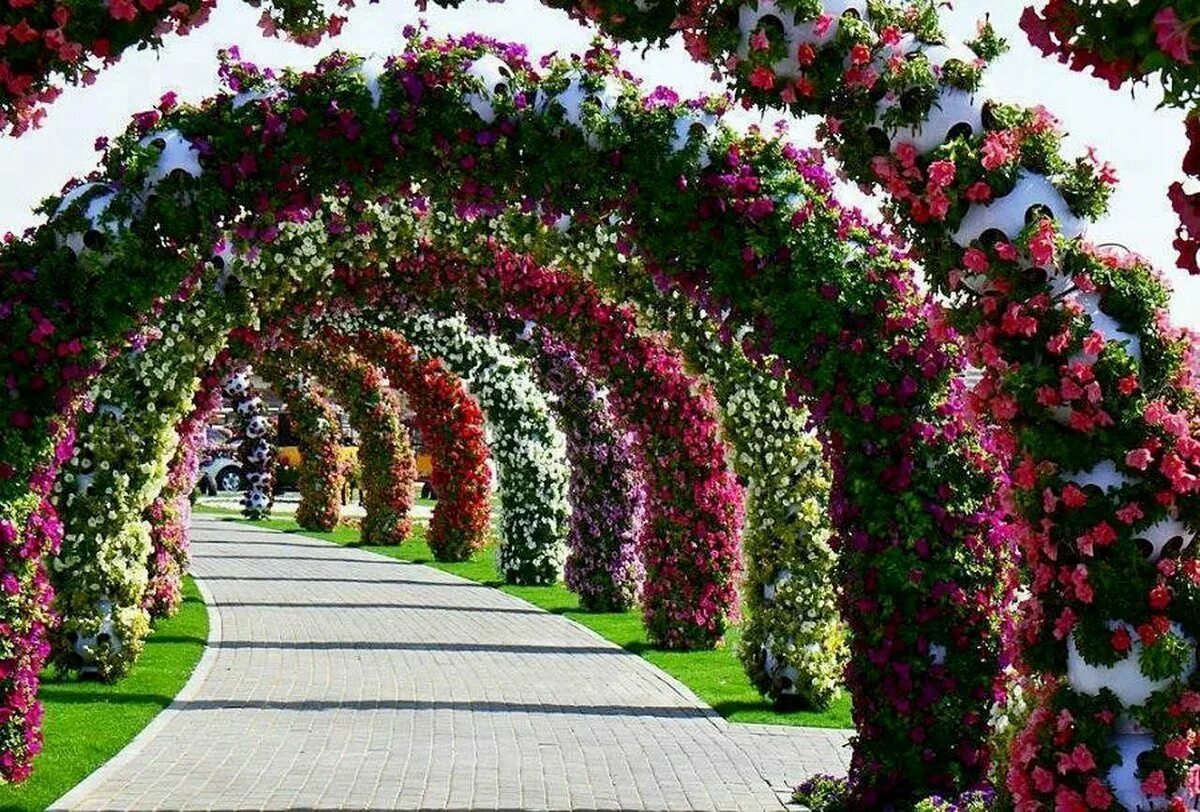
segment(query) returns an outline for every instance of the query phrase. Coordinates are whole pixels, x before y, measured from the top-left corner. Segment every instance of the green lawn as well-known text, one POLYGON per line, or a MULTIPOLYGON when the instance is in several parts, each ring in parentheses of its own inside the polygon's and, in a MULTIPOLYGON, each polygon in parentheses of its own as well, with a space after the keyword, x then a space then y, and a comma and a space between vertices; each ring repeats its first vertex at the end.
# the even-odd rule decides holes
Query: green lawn
POLYGON ((205 604, 190 577, 184 583, 184 601, 177 616, 159 622, 131 676, 113 685, 61 677, 52 669, 44 673, 40 696, 46 707, 44 724, 45 744, 43 753, 36 759, 32 777, 21 786, 0 785, 0 809, 42 810, 123 748, 140 731, 173 700, 194 669, 203 651, 209 630, 205 604))
MULTIPOLYGON (((426 564, 468 579, 494 586, 541 608, 570 618, 642 657, 681 681, 729 721, 839 728, 852 727, 848 698, 844 693, 826 712, 800 711, 779 712, 751 686, 736 655, 737 629, 731 630, 724 647, 709 651, 676 652, 654 648, 648 643, 638 611, 619 613, 590 613, 580 609, 577 598, 563 584, 541 587, 524 587, 504 584, 495 565, 495 549, 489 546, 465 563, 435 562, 423 536, 424 526, 419 523, 408 541, 398 546, 360 545, 356 528, 342 526, 329 534, 302 530, 292 519, 272 519, 255 522, 258 526, 305 535, 367 550, 398 559, 426 564)), ((231 521, 237 521, 237 511, 197 506, 196 511, 224 515, 231 521)))

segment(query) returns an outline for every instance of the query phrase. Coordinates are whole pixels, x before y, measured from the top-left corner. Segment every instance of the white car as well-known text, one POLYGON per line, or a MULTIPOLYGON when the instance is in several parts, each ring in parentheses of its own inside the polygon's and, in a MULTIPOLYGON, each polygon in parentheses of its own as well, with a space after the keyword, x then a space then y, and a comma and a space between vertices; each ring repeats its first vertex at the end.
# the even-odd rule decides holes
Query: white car
POLYGON ((228 456, 220 455, 210 460, 200 468, 198 486, 202 494, 209 495, 216 495, 222 492, 240 492, 246 489, 246 478, 240 462, 228 456))

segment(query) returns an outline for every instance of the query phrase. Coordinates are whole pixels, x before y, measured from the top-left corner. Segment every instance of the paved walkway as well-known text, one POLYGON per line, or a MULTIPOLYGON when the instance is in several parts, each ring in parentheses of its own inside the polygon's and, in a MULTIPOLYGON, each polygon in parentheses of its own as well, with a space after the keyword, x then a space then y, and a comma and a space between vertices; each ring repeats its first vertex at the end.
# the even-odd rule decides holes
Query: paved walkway
MULTIPOLYGON (((294 516, 299 504, 299 497, 296 492, 290 491, 276 496, 272 511, 272 516, 294 516)), ((203 505, 238 511, 242 509, 241 494, 226 494, 219 496, 202 496, 198 502, 203 505)), ((342 506, 340 515, 344 518, 362 518, 365 514, 365 509, 356 501, 342 506)), ((428 520, 432 517, 433 509, 429 505, 414 504, 410 507, 409 514, 415 520, 428 520)))
POLYGON ((120 754, 56 804, 59 809, 311 808, 746 809, 777 809, 788 786, 815 771, 841 771, 848 756, 843 732, 727 724, 670 677, 581 627, 494 590, 439 571, 313 540, 198 516, 193 523, 194 571, 210 599, 211 640, 196 673, 175 702, 120 754))

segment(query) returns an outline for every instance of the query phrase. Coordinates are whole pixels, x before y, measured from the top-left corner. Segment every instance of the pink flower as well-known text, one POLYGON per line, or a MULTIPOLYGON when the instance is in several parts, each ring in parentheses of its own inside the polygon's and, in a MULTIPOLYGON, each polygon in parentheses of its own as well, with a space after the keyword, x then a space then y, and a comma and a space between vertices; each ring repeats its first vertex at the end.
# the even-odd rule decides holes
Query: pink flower
POLYGON ((1142 781, 1141 786, 1144 793, 1148 796, 1152 797, 1165 795, 1167 787, 1165 777, 1162 770, 1154 770, 1142 781))
POLYGON ((3 575, 0 579, 0 590, 9 595, 16 595, 20 590, 20 582, 13 573, 9 572, 3 575))
POLYGON ((1105 784, 1098 778, 1092 777, 1089 781, 1085 791, 1085 799, 1090 809, 1102 810, 1110 808, 1113 800, 1111 793, 1105 784))
POLYGON ((912 167, 915 163, 917 156, 916 147, 912 144, 907 142, 903 142, 896 145, 893 151, 903 167, 912 167))
POLYGON ((978 274, 985 273, 989 268, 989 263, 986 254, 978 248, 973 247, 964 252, 962 263, 965 268, 978 274))
POLYGON ((1191 65, 1190 52, 1194 46, 1190 39, 1191 23, 1187 23, 1179 19, 1173 7, 1168 6, 1161 9, 1156 13, 1153 19, 1156 41, 1158 48, 1179 62, 1191 65))
POLYGON ((1136 448, 1127 453, 1125 459, 1126 464, 1130 467, 1139 470, 1146 470, 1152 461, 1152 455, 1150 451, 1144 448, 1136 448))
POLYGON ((969 186, 965 192, 966 199, 971 202, 984 203, 992 198, 992 191, 990 186, 986 182, 978 181, 969 186))
POLYGON ((931 164, 928 168, 928 175, 930 184, 937 187, 945 187, 950 185, 954 181, 956 174, 956 166, 952 161, 946 160, 939 160, 931 164))
POLYGON ((1014 159, 1016 155, 1014 140, 1011 132, 989 132, 985 138, 981 151, 981 162, 984 168, 990 171, 995 170, 1014 159))
POLYGON ((1056 244, 1056 236, 1053 222, 1044 218, 1029 241, 1029 250, 1034 262, 1041 266, 1048 266, 1054 263, 1056 244))
POLYGON ((1192 747, 1186 738, 1176 738, 1167 742, 1164 747, 1164 752, 1167 757, 1176 760, 1186 760, 1190 755, 1192 751, 1192 747))
POLYGON ((1052 792, 1054 788, 1054 776, 1050 771, 1038 765, 1032 772, 1032 777, 1034 785, 1039 792, 1046 793, 1052 792))
POLYGON ((135 20, 139 13, 136 5, 130 0, 109 0, 108 5, 109 13, 113 19, 129 21, 135 20))

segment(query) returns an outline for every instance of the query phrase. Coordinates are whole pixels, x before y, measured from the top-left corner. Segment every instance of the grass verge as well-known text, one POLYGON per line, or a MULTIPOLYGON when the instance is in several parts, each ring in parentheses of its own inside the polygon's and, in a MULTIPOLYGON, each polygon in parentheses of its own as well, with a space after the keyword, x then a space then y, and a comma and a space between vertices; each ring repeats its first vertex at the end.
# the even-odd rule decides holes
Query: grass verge
MULTIPOLYGON (((550 612, 568 617, 622 647, 637 654, 682 682, 730 722, 758 723, 832 728, 852 728, 848 698, 844 693, 825 711, 778 711, 757 692, 749 682, 737 657, 738 630, 734 628, 727 635, 725 645, 715 650, 679 652, 655 648, 648 642, 638 610, 620 613, 594 613, 581 610, 577 597, 561 583, 551 586, 514 586, 503 583, 495 564, 495 547, 489 546, 464 563, 436 562, 424 538, 424 525, 416 524, 409 540, 398 546, 365 545, 360 543, 357 527, 343 526, 331 532, 306 531, 289 518, 254 521, 255 526, 304 535, 366 550, 401 560, 425 564, 464 578, 492 586, 550 612)), ((197 505, 195 511, 221 516, 230 521, 240 521, 240 513, 227 509, 197 505)))
POLYGON ((184 583, 184 600, 176 616, 158 622, 136 667, 127 678, 113 685, 64 677, 51 668, 44 672, 40 696, 45 706, 44 751, 35 761, 32 777, 22 785, 0 785, 0 810, 42 810, 121 750, 164 708, 169 705, 190 676, 203 652, 208 634, 208 620, 205 605, 193 581, 188 577, 184 583))

